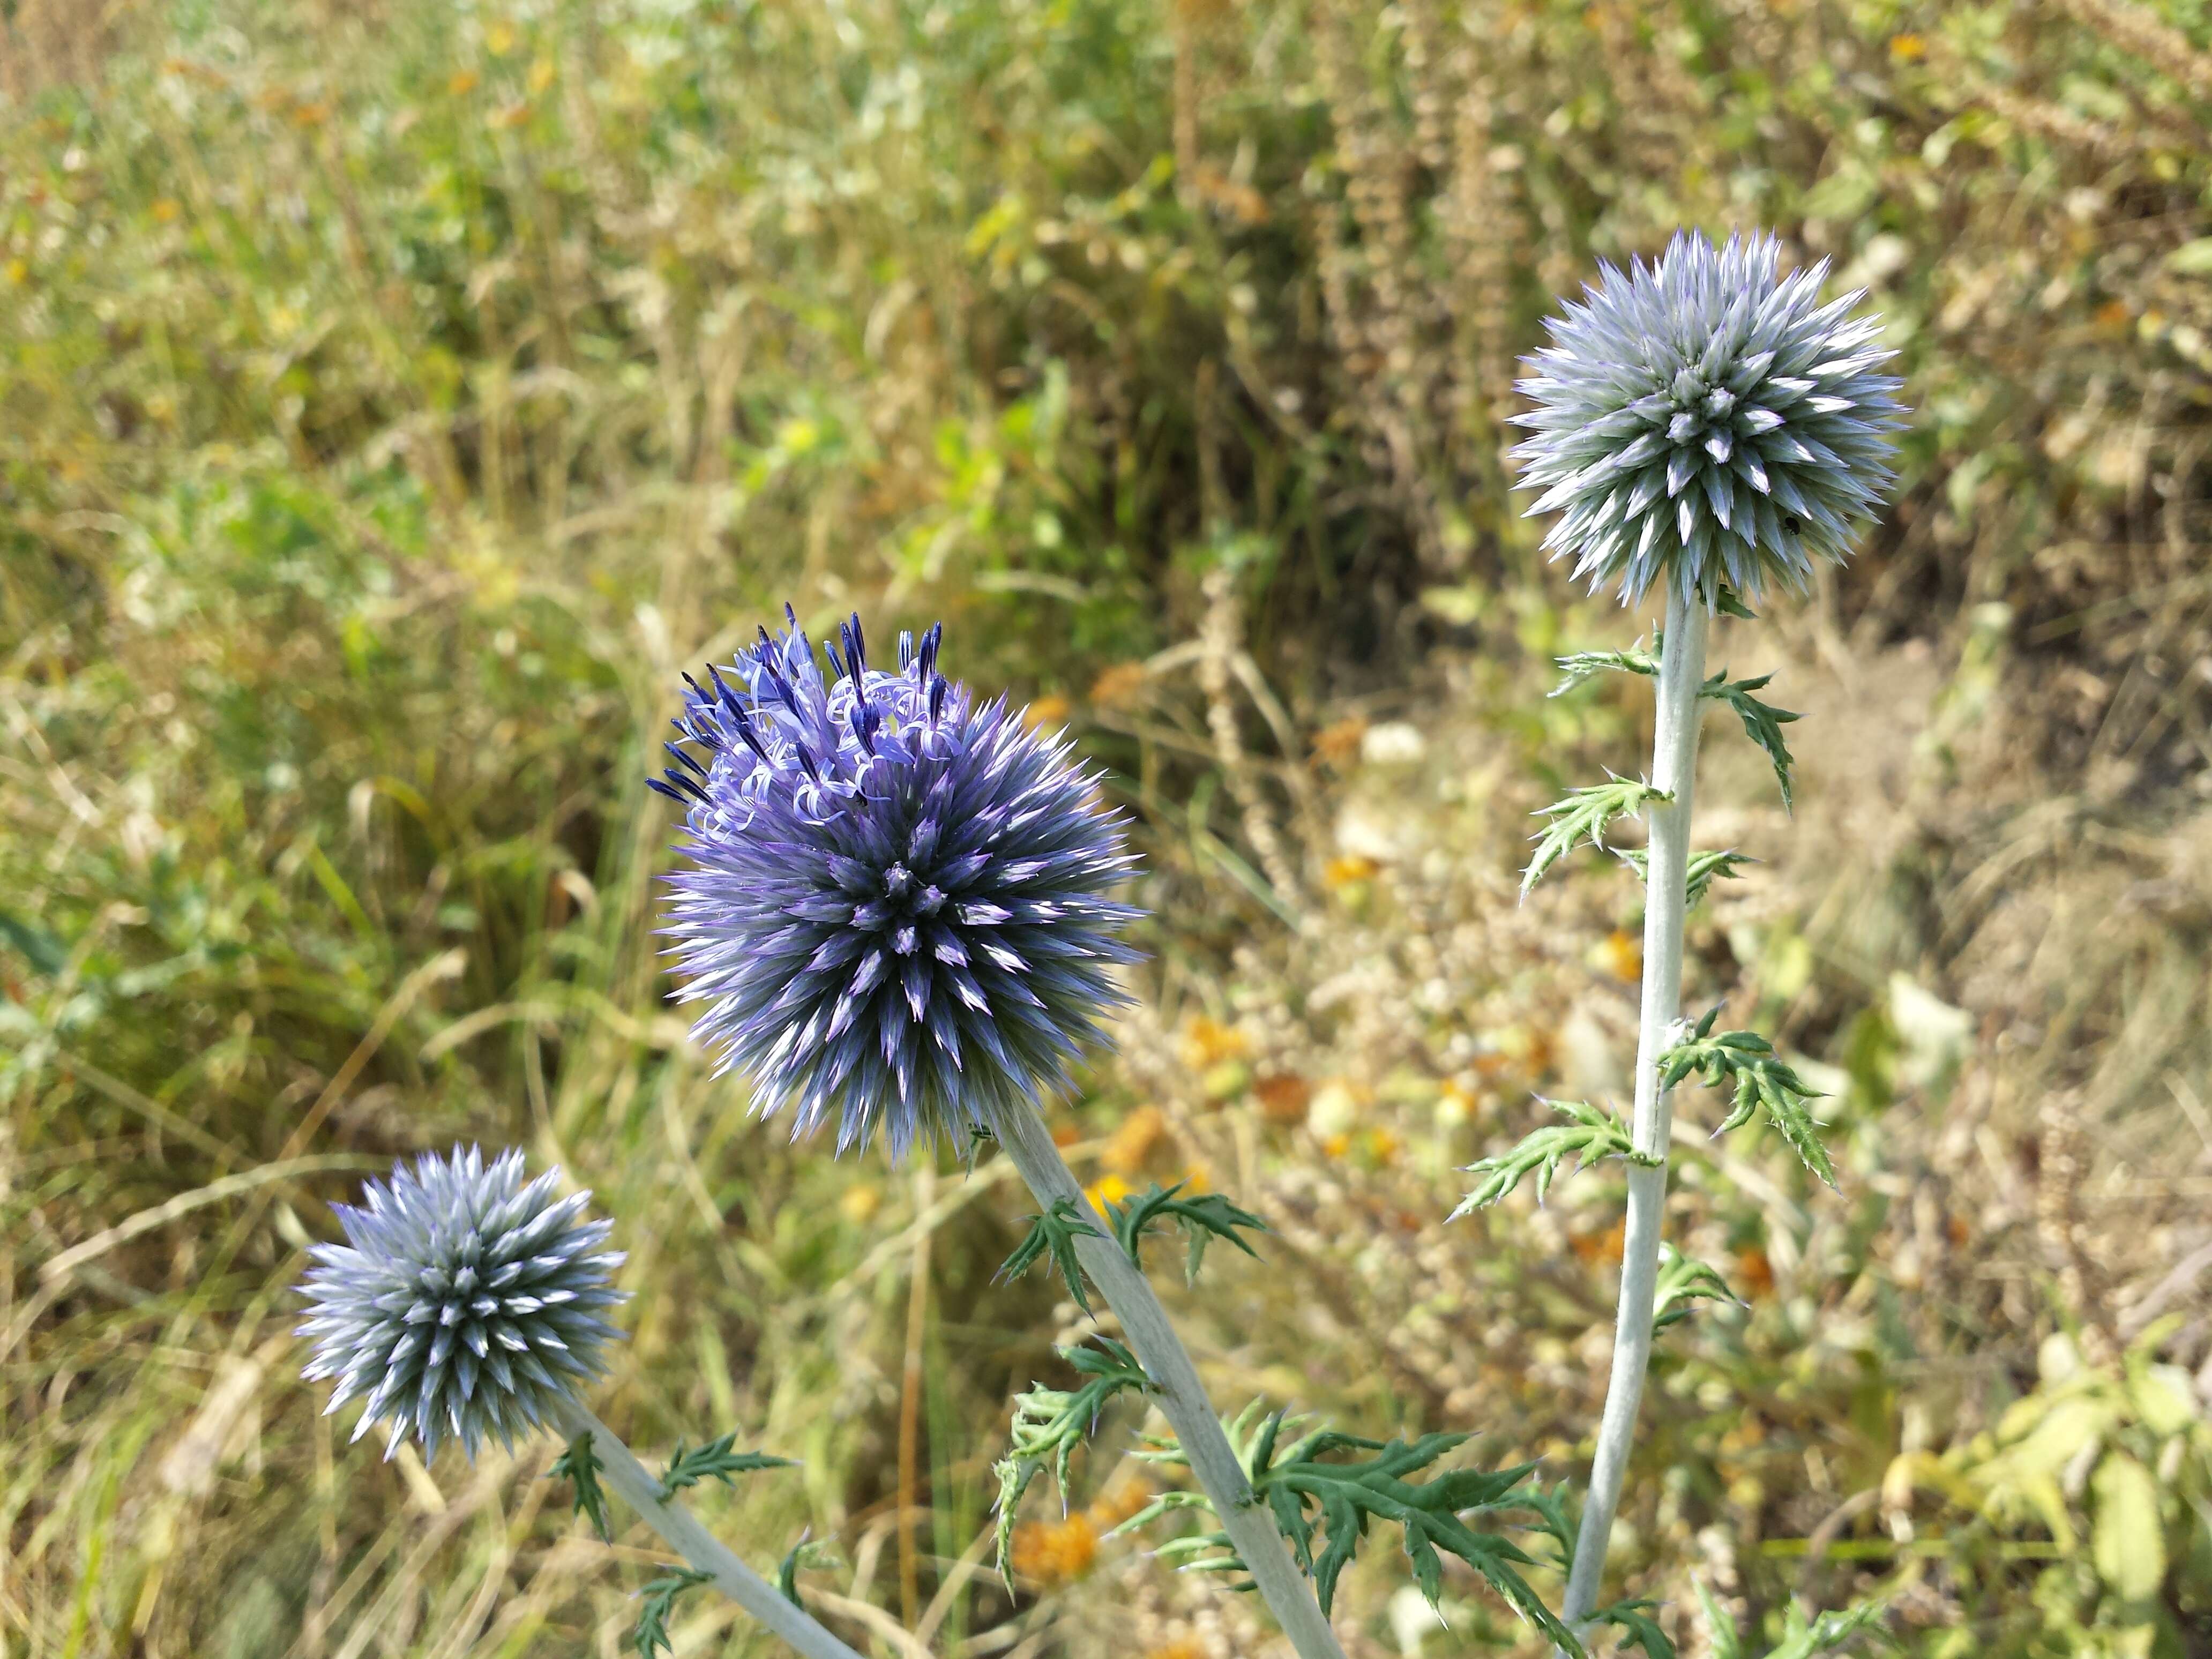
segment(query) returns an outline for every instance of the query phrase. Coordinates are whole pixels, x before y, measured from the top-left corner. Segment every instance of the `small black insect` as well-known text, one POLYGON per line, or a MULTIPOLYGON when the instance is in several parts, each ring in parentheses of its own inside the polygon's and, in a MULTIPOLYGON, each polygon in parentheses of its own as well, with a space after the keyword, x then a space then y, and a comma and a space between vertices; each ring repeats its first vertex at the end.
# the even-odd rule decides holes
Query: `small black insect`
POLYGON ((1800 519, 1796 514, 1788 514, 1783 520, 1783 526, 1788 533, 1794 535, 1801 533, 1802 526, 1800 519))

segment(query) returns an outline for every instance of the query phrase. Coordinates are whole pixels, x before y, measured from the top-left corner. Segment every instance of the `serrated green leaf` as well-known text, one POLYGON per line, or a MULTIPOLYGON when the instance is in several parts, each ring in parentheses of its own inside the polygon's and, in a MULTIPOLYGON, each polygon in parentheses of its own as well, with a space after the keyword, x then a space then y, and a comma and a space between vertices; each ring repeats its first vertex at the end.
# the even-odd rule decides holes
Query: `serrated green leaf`
POLYGON ((673 1650, 666 1626, 677 1598, 687 1589, 711 1581, 708 1574, 689 1567, 677 1569, 645 1586, 640 1592, 641 1601, 640 1615, 633 1633, 633 1646, 640 1659, 652 1659, 654 1654, 673 1650))
POLYGON ((1837 1185, 1832 1164, 1818 1135, 1821 1124, 1807 1111, 1803 1103, 1825 1097, 1802 1082, 1788 1065, 1779 1060, 1766 1040, 1746 1030, 1712 1034, 1718 1007, 1706 1013, 1687 1038, 1660 1054, 1657 1062, 1661 1088, 1672 1089, 1693 1074, 1711 1088, 1734 1087, 1733 1108, 1715 1133, 1738 1129, 1762 1111, 1813 1173, 1832 1188, 1837 1185))
POLYGON ((1534 815, 1553 820, 1537 838, 1537 848, 1525 872, 1520 895, 1524 899, 1547 871, 1583 840, 1605 851, 1604 830, 1613 819, 1635 814, 1651 803, 1671 799, 1671 794, 1644 783, 1609 775, 1606 783, 1577 788, 1534 815))
POLYGON ((1718 587, 1716 600, 1716 609, 1719 614, 1747 620, 1757 620, 1757 613, 1749 608, 1732 587, 1724 583, 1718 587))
POLYGON ((1554 659, 1565 677, 1548 696, 1553 697, 1563 696, 1589 679, 1604 672, 1623 672, 1650 678, 1658 673, 1659 659, 1656 653, 1632 647, 1627 650, 1577 653, 1554 659))
MULTIPOLYGON (((1585 1651, 1516 1569, 1538 1564, 1509 1538, 1468 1526, 1468 1516, 1538 1509, 1541 1498, 1517 1489, 1536 1466, 1526 1464, 1496 1471, 1456 1468, 1420 1481, 1407 1479, 1473 1437, 1466 1433, 1437 1433, 1387 1443, 1322 1429, 1285 1434, 1297 1421, 1279 1412, 1260 1416, 1256 1401, 1226 1428, 1259 1502, 1267 1505, 1302 1570, 1311 1577, 1323 1613, 1330 1611, 1337 1583, 1374 1519, 1396 1522, 1416 1583, 1434 1607, 1442 1598, 1442 1553, 1456 1556, 1476 1571, 1517 1613, 1536 1625, 1554 1644, 1580 1659, 1585 1651), (1324 1462, 1343 1453, 1374 1453, 1362 1462, 1324 1462)), ((1209 1571, 1243 1571, 1224 1534, 1216 1532, 1162 1549, 1162 1554, 1198 1558, 1189 1565, 1209 1571)), ((1201 1494, 1183 1493, 1180 1504, 1156 1503, 1127 1524, 1133 1525, 1173 1508, 1212 1508, 1201 1494)), ((1179 1449, 1164 1438, 1154 1461, 1179 1461, 1179 1449)))
POLYGON ((1034 1387, 1016 1398, 1007 1454, 994 1467, 1000 1485, 997 1503, 997 1560, 1001 1576, 1012 1591, 1010 1551, 1016 1516, 1022 1497, 1035 1477, 1049 1467, 1064 1498, 1069 1462, 1075 1449, 1087 1439, 1106 1403, 1124 1389, 1142 1393, 1153 1386, 1139 1360, 1125 1345, 1102 1336, 1093 1339, 1097 1346, 1056 1350, 1061 1358, 1087 1379, 1076 1390, 1061 1390, 1034 1387))
POLYGON ((1178 1196, 1186 1182, 1165 1188, 1156 1183, 1146 1193, 1108 1207, 1108 1219, 1130 1261, 1141 1267, 1140 1246, 1144 1232, 1157 1222, 1170 1218, 1182 1224, 1188 1240, 1187 1282, 1194 1284, 1208 1242, 1220 1237, 1256 1260, 1258 1253, 1235 1231, 1240 1227, 1268 1231, 1265 1220, 1243 1210, 1220 1194, 1207 1194, 1187 1200, 1178 1196))
POLYGON ((1548 1492, 1538 1485, 1514 1494, 1515 1505, 1534 1513, 1539 1517, 1536 1527, 1558 1549, 1557 1559, 1552 1564, 1562 1575, 1570 1571, 1576 1547, 1577 1516, 1567 1503, 1568 1485, 1564 1481, 1548 1492))
POLYGON ((1743 1305, 1716 1269, 1701 1261, 1684 1255, 1670 1243, 1662 1243, 1655 1297, 1653 1327, 1655 1334, 1687 1319, 1693 1310, 1690 1304, 1698 1299, 1715 1299, 1743 1305))
POLYGON ((1453 1219, 1503 1200, 1527 1175, 1534 1174, 1536 1200, 1542 1203, 1563 1162, 1575 1158, 1578 1169, 1612 1156, 1640 1162, 1627 1127, 1608 1109, 1585 1102, 1551 1101, 1546 1103, 1569 1121, 1536 1129, 1504 1156, 1480 1160, 1463 1170, 1481 1178, 1447 1219, 1453 1219))
POLYGON ((792 1461, 758 1452, 739 1454, 733 1452, 734 1432, 688 1451, 681 1439, 660 1482, 664 1498, 711 1477, 731 1486, 734 1475, 795 1466, 792 1461))
POLYGON ((801 1605, 795 1580, 799 1571, 817 1567, 841 1567, 845 1565, 836 1546, 828 1540, 811 1540, 809 1535, 804 1534, 783 1559, 779 1568, 777 1582, 780 1593, 794 1605, 801 1605))
POLYGON ((1741 681, 1729 681, 1724 670, 1710 678, 1700 690, 1703 697, 1724 701, 1737 714, 1747 736, 1766 754, 1775 772, 1785 810, 1794 810, 1793 760, 1780 728, 1800 719, 1800 714, 1764 702, 1753 694, 1765 688, 1772 678, 1771 674, 1741 681))
POLYGON ((567 1479, 572 1485, 573 1513, 585 1514, 604 1542, 612 1543, 605 1493, 597 1478, 601 1466, 592 1446, 592 1435, 588 1431, 574 1438, 549 1469, 548 1479, 567 1479))
POLYGON ((1591 1613, 1591 1622, 1618 1625, 1626 1632, 1626 1644, 1642 1648, 1648 1659, 1675 1659, 1675 1648, 1661 1627, 1649 1615, 1649 1610, 1660 1605, 1655 1601, 1642 1599, 1617 1603, 1591 1613))
POLYGON ((1056 1199, 1045 1213, 1031 1217, 1030 1231, 999 1269, 996 1278, 1010 1281, 1024 1274, 1039 1259, 1047 1259, 1059 1270, 1073 1299, 1086 1314, 1091 1311, 1075 1249, 1077 1236, 1098 1237, 1097 1229, 1080 1216, 1073 1199, 1056 1199))
MULTIPOLYGON (((1705 898, 1714 880, 1736 878, 1742 865, 1759 861, 1730 850, 1693 852, 1686 862, 1685 886, 1686 908, 1693 908, 1705 898)), ((1616 849, 1616 855, 1633 868, 1648 884, 1649 878, 1649 854, 1645 848, 1616 849)))

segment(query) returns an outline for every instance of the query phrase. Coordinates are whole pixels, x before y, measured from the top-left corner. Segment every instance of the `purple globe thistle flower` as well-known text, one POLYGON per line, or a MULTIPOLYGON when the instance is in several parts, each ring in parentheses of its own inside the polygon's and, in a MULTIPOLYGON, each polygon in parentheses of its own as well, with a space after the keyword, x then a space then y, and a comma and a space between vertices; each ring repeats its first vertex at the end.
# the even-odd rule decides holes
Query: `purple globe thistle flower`
POLYGON ((1893 476, 1887 464, 1901 410, 1892 396, 1902 382, 1875 371, 1895 354, 1878 345, 1879 319, 1850 315, 1861 293, 1819 304, 1826 262, 1778 278, 1779 245, 1773 237, 1732 238, 1718 251, 1701 234, 1679 233, 1655 266, 1603 267, 1602 281, 1549 325, 1553 343, 1527 361, 1535 374, 1518 388, 1540 406, 1511 419, 1536 434, 1516 446, 1521 486, 1546 489, 1528 514, 1559 512, 1545 543, 1596 588, 1616 582, 1626 604, 1664 577, 1681 597, 1716 605, 1721 582, 1754 599, 1770 581, 1802 590, 1817 558, 1842 562, 1852 521, 1873 512, 1893 476))
POLYGON ((487 1166, 479 1150, 455 1147, 448 1158, 430 1155, 366 1188, 367 1207, 334 1206, 349 1243, 319 1245, 303 1288, 315 1309, 299 1333, 314 1339, 306 1377, 338 1379, 328 1413, 361 1397, 368 1401, 353 1439, 381 1418, 391 1423, 387 1459, 410 1431, 422 1440, 427 1462, 445 1438, 458 1438, 471 1460, 487 1433, 511 1447, 516 1435, 542 1424, 554 1400, 606 1370, 599 1350, 620 1334, 595 1314, 625 1299, 608 1281, 623 1254, 599 1251, 611 1224, 581 1218, 589 1193, 559 1197, 552 1172, 526 1183, 522 1154, 510 1150, 487 1166))
POLYGON ((1109 969, 1137 955, 1116 934, 1138 912, 1107 896, 1130 866, 1121 817, 1099 801, 1097 774, 1077 763, 1066 738, 1029 731, 1002 698, 982 702, 937 672, 941 626, 901 638, 896 672, 870 666, 858 617, 841 627, 842 650, 826 644, 827 676, 787 606, 788 630, 761 641, 706 688, 692 680, 678 730, 699 752, 668 744, 677 763, 651 786, 684 805, 690 868, 671 876, 672 954, 688 976, 679 1000, 704 1004, 694 1035, 762 1089, 769 1109, 795 1101, 794 1139, 837 1114, 840 1152, 883 1128, 896 1158, 923 1133, 964 1141, 1003 1113, 1031 1109, 1039 1090, 1060 1079, 1106 1012, 1124 1002, 1109 969))

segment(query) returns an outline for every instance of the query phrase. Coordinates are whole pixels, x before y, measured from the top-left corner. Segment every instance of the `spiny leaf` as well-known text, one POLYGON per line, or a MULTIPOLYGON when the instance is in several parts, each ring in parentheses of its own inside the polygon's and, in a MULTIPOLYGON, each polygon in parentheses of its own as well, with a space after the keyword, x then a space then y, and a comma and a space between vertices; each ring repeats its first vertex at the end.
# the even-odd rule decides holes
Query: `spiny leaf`
POLYGON ((710 1477, 732 1486, 733 1475, 794 1465, 792 1461, 758 1452, 738 1454, 733 1452, 734 1432, 687 1452, 681 1439, 661 1481, 664 1498, 710 1477))
POLYGON ((1655 1334, 1687 1319, 1694 1310, 1688 1304, 1698 1299, 1715 1299, 1743 1305, 1716 1269, 1703 1261, 1684 1255, 1670 1243, 1662 1243, 1655 1297, 1653 1327, 1655 1334))
POLYGON ((801 1605, 795 1582, 799 1571, 819 1566, 842 1566, 845 1565, 835 1544, 827 1540, 811 1540, 806 1533, 781 1560, 777 1577, 778 1589, 784 1597, 795 1605, 801 1605))
POLYGON ((1146 1193, 1109 1206, 1108 1219, 1131 1261, 1141 1267, 1139 1248, 1144 1231, 1160 1219, 1170 1218, 1182 1224, 1188 1239, 1187 1283, 1194 1283, 1208 1242, 1218 1236, 1257 1260, 1256 1251, 1236 1232, 1238 1227, 1268 1231, 1263 1219, 1242 1209, 1220 1194, 1207 1194, 1189 1200, 1178 1197, 1185 1183, 1164 1189, 1156 1182, 1146 1193))
POLYGON ((612 1543, 605 1493, 597 1478, 601 1467, 592 1447, 592 1436, 588 1431, 572 1440, 566 1449, 550 1466, 547 1479, 568 1479, 572 1485, 573 1512, 586 1516, 604 1542, 612 1543))
POLYGON ((1757 620, 1757 615, 1729 585, 1723 583, 1718 588, 1716 603, 1716 609, 1719 614, 1747 620, 1757 620))
MULTIPOLYGON (((1686 908, 1693 908, 1705 898, 1714 880, 1737 878, 1742 865, 1759 861, 1729 849, 1694 852, 1688 858, 1686 872, 1686 908)), ((1645 848, 1616 849, 1616 855, 1632 867, 1645 882, 1649 882, 1649 854, 1645 848)))
MULTIPOLYGON (((1300 1566, 1311 1576, 1322 1610, 1329 1612, 1337 1583, 1373 1519, 1397 1522, 1416 1583, 1434 1607, 1442 1597, 1442 1552, 1459 1557, 1557 1646, 1582 1659, 1583 1647, 1516 1569, 1538 1564, 1509 1538, 1469 1527, 1467 1516, 1537 1508, 1518 1487, 1535 1467, 1526 1464, 1492 1472, 1457 1468, 1419 1481, 1407 1479, 1473 1437, 1466 1433, 1432 1433, 1411 1440, 1377 1441, 1326 1429, 1285 1434, 1299 1421, 1279 1412, 1259 1417, 1255 1406, 1227 1425, 1232 1444, 1251 1480, 1256 1501, 1267 1504, 1300 1566), (1334 1455, 1372 1452, 1364 1462, 1328 1462, 1334 1455)), ((1164 1547, 1162 1555, 1204 1557, 1190 1564, 1201 1571, 1244 1571, 1224 1534, 1215 1532, 1164 1547)), ((1212 1507, 1200 1493, 1176 1493, 1130 1519, 1130 1527, 1171 1509, 1212 1507)), ((1162 1439, 1154 1461, 1181 1461, 1180 1449, 1162 1439)))
POLYGON ((1752 695, 1768 685, 1771 674, 1740 681, 1728 681, 1725 669, 1707 680, 1701 690, 1702 696, 1724 701, 1736 712, 1747 734, 1767 756, 1776 774, 1785 811, 1794 808, 1792 769, 1794 763, 1780 727, 1800 719, 1800 714, 1766 703, 1752 695))
POLYGON ((1536 1200, 1541 1204, 1562 1164, 1571 1156, 1581 1168, 1607 1157, 1620 1156, 1634 1163, 1645 1161, 1634 1149, 1628 1127, 1607 1109, 1583 1102, 1551 1101, 1545 1103, 1570 1121, 1534 1130, 1506 1154, 1466 1166, 1466 1171, 1481 1178, 1448 1218, 1453 1219, 1503 1200, 1527 1174, 1534 1173, 1536 1200))
POLYGON ((1693 1073, 1712 1088, 1734 1085, 1734 1108, 1715 1134, 1739 1128, 1762 1110, 1814 1174, 1832 1188, 1836 1183, 1832 1164, 1819 1137, 1820 1125, 1802 1103, 1824 1097, 1807 1085, 1777 1056, 1767 1040, 1745 1030, 1711 1034, 1719 1010, 1717 1005, 1695 1026, 1690 1036, 1662 1053, 1658 1059, 1660 1087, 1669 1090, 1693 1073))
POLYGON ((666 1626, 678 1596, 689 1589, 711 1581, 708 1573, 687 1567, 678 1568, 644 1586, 640 1594, 642 1599, 639 1619, 633 1634, 633 1645, 640 1659, 652 1659, 654 1654, 673 1650, 666 1626))
POLYGON ((1618 1625, 1629 1633, 1625 1639, 1628 1644, 1641 1647, 1649 1659, 1675 1659, 1675 1648, 1661 1627, 1649 1617, 1649 1611, 1660 1604, 1646 1598, 1617 1603, 1591 1613, 1592 1622, 1618 1625))
POLYGON ((1056 1350, 1060 1357, 1088 1380, 1071 1392, 1036 1386, 1016 1398, 1008 1452, 994 1468, 999 1479, 997 1543, 999 1569, 1011 1592, 1010 1545, 1018 1504, 1030 1483, 1048 1466, 1065 1498, 1067 1467, 1073 1451, 1094 1431, 1098 1415, 1109 1401, 1124 1389, 1143 1392, 1152 1386, 1140 1363, 1125 1345, 1103 1336, 1093 1339, 1098 1346, 1056 1350))
POLYGON ((1537 839, 1537 848, 1525 872, 1520 896, 1524 899, 1549 869, 1584 839, 1603 851, 1605 829, 1613 819, 1638 812, 1648 804, 1672 799, 1671 794, 1644 783, 1609 775, 1607 782, 1571 790, 1566 798, 1543 809, 1535 816, 1549 817, 1552 822, 1537 839))
POLYGON ((1573 653, 1554 659, 1565 677, 1548 696, 1557 697, 1565 695, 1581 684, 1603 672, 1618 672, 1648 677, 1656 676, 1659 666, 1658 653, 1632 647, 1625 651, 1601 651, 1573 653))
POLYGON ((1030 1218, 1031 1228, 999 1270, 997 1278, 1010 1281, 1026 1273, 1039 1259, 1048 1257, 1061 1274, 1073 1299, 1087 1315, 1091 1310, 1073 1242, 1078 1235, 1097 1236, 1097 1230, 1080 1217, 1073 1200, 1064 1198, 1054 1200, 1045 1213, 1030 1218))
POLYGON ((1563 1574, 1570 1571, 1576 1547, 1577 1521, 1567 1503, 1568 1485, 1564 1481, 1547 1492, 1539 1484, 1515 1494, 1515 1504, 1538 1515, 1537 1528, 1557 1547, 1558 1556, 1553 1566, 1563 1574))

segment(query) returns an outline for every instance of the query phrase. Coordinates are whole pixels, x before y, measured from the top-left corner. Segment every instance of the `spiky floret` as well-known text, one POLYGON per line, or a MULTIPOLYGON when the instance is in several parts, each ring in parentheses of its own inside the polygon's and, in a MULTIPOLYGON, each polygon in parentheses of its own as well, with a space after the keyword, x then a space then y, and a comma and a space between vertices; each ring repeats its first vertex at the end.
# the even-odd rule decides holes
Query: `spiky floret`
POLYGON ((857 615, 823 651, 828 674, 787 607, 788 630, 759 643, 704 687, 690 679, 672 767, 652 786, 684 805, 689 867, 672 875, 671 951, 687 977, 679 998, 703 1005, 694 1035, 761 1088, 765 1109, 795 1102, 794 1138, 836 1115, 840 1152, 883 1129, 896 1158, 922 1133, 965 1139, 1003 1112, 1033 1109, 1038 1090, 1059 1080, 1107 1011, 1124 1001, 1109 969, 1136 955, 1116 935, 1139 913, 1108 896, 1131 866, 1121 817, 1100 802, 1097 775, 1077 763, 1066 738, 1031 732, 1001 698, 982 702, 937 672, 941 626, 901 638, 896 672, 870 667, 857 615))
POLYGON ((366 1206, 334 1206, 348 1243, 317 1245, 303 1288, 314 1310, 299 1332, 314 1341, 307 1377, 337 1379, 330 1413, 358 1398, 368 1401, 353 1439, 380 1419, 390 1421, 388 1458, 410 1431, 422 1440, 426 1461, 446 1438, 459 1439, 471 1460, 487 1434, 511 1447, 516 1436, 542 1425, 554 1400, 605 1370, 600 1349, 620 1334, 596 1315, 625 1298, 608 1280, 623 1254, 600 1251, 611 1224, 584 1218, 587 1191, 561 1197, 554 1171, 526 1182, 522 1154, 510 1150, 487 1164, 478 1149, 456 1146, 447 1158, 430 1154, 366 1188, 366 1206))
POLYGON ((1654 266, 1602 267, 1601 279, 1549 325, 1553 343, 1526 361, 1534 374, 1518 386, 1539 407, 1511 418, 1536 434, 1516 446, 1521 485, 1546 491, 1528 512, 1559 514, 1545 542, 1595 589, 1616 584, 1625 603, 1638 600, 1656 580, 1715 605, 1722 582, 1755 599, 1770 582, 1802 589, 1816 559, 1843 560, 1853 521, 1872 512, 1893 476, 1887 465, 1901 410, 1893 396, 1902 382, 1877 371, 1894 354, 1879 344, 1879 319, 1851 315, 1861 293, 1820 304, 1826 263, 1778 276, 1779 245, 1773 237, 1732 238, 1717 251, 1701 234, 1679 233, 1654 266))

